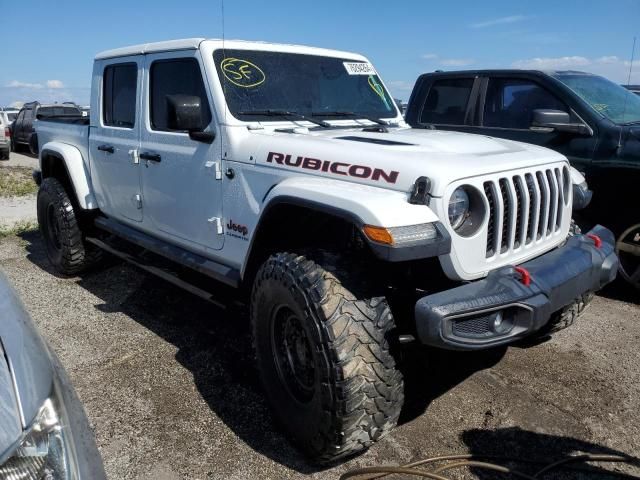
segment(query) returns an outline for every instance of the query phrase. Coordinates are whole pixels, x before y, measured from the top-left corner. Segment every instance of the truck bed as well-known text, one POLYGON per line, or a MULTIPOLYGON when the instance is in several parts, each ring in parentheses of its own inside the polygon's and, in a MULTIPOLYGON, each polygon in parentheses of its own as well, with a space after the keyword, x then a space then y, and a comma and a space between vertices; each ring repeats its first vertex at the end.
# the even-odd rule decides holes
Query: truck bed
POLYGON ((77 148, 80 151, 84 161, 88 163, 88 144, 90 124, 89 117, 73 116, 59 116, 53 117, 39 116, 34 125, 37 136, 39 150, 42 151, 46 144, 52 142, 67 144, 77 148))

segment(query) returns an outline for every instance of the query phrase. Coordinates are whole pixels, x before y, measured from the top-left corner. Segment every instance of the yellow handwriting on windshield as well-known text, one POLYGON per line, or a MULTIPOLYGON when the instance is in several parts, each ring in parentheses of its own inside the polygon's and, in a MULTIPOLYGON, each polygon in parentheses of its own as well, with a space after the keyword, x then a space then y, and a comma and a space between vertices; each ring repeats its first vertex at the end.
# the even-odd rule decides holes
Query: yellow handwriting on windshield
POLYGON ((260 67, 249 61, 236 58, 225 58, 220 64, 223 74, 227 80, 238 87, 247 88, 253 88, 265 82, 266 76, 260 67))

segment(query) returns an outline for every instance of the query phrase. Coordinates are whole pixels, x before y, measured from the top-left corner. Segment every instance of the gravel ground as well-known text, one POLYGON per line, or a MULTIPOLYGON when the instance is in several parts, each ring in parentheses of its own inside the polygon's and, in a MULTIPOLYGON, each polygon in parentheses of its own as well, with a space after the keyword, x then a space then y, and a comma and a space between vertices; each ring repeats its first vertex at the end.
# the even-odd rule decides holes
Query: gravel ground
MULTIPOLYGON (((32 222, 36 221, 36 194, 19 197, 4 198, 0 197, 0 228, 5 228, 10 227, 17 223, 23 222, 32 222)), ((20 153, 11 152, 9 160, 0 161, 0 167, 15 167, 36 168, 38 164, 38 158, 32 156, 20 153)))
POLYGON ((10 152, 10 156, 9 160, 0 160, 0 165, 5 166, 24 167, 33 168, 37 168, 38 164, 38 157, 33 155, 29 153, 21 152, 20 153, 14 152, 10 152))
POLYGON ((616 285, 597 297, 578 323, 544 343, 471 354, 413 352, 404 367, 408 398, 398 429, 363 455, 340 465, 323 469, 306 462, 279 432, 264 401, 251 357, 246 313, 222 310, 115 260, 104 270, 73 278, 60 278, 51 272, 38 234, 34 232, 0 240, 0 266, 15 286, 34 319, 67 368, 93 425, 110 479, 194 479, 295 478, 336 479, 349 468, 380 464, 401 464, 424 457, 450 453, 504 453, 551 460, 558 455, 576 451, 623 452, 640 457, 640 363, 637 350, 640 343, 640 295, 616 285))
POLYGON ((6 228, 21 222, 33 222, 37 221, 36 206, 36 195, 30 195, 28 196, 5 198, 0 197, 0 228, 6 228))

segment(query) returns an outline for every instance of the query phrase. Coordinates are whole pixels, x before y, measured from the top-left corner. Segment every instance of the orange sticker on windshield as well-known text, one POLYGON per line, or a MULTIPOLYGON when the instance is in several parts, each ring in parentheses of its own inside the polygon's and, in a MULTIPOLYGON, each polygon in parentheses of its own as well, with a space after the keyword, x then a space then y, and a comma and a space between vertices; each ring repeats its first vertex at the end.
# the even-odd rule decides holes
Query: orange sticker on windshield
POLYGON ((225 78, 234 85, 245 88, 252 88, 261 84, 265 81, 266 77, 263 71, 256 65, 246 60, 234 58, 225 58, 220 65, 225 78))

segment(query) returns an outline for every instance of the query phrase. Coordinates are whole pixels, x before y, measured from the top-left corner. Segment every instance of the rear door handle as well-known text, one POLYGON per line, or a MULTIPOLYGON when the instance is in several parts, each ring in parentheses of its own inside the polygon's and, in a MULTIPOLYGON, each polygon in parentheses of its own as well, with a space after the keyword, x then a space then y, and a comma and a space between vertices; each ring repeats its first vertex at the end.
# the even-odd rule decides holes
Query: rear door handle
POLYGON ((113 146, 109 145, 101 145, 96 148, 100 151, 103 151, 108 153, 113 154, 114 152, 115 151, 113 146))
POLYGON ((155 154, 147 152, 144 152, 139 154, 139 158, 145 160, 156 162, 161 162, 161 157, 159 154, 155 154))

